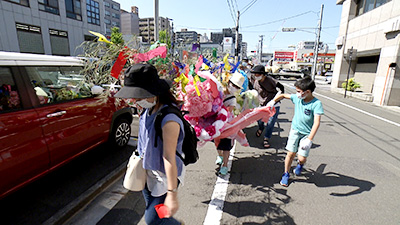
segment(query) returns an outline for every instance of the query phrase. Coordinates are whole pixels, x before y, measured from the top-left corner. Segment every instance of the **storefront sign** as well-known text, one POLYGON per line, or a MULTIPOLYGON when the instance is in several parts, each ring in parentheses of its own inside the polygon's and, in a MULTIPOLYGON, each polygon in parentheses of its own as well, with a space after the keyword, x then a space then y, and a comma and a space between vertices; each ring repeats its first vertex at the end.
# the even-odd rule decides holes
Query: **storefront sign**
POLYGON ((275 51, 274 56, 274 61, 275 61, 292 62, 294 58, 294 52, 287 52, 279 51, 275 51))

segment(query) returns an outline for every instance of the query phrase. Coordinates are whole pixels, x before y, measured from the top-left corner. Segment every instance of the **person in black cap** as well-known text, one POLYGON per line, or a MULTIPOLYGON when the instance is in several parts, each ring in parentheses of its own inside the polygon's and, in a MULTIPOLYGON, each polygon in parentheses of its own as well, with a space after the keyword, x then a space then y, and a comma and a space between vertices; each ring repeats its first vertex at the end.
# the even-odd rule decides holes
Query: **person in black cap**
POLYGON ((146 202, 145 218, 146 224, 181 224, 179 221, 172 217, 177 211, 179 207, 177 193, 178 184, 183 182, 185 171, 185 167, 183 161, 176 155, 176 151, 182 155, 182 146, 184 135, 184 129, 182 121, 176 114, 167 114, 161 122, 162 132, 162 140, 159 136, 155 147, 156 129, 154 125, 155 119, 158 111, 167 106, 173 104, 177 105, 177 102, 170 90, 170 86, 166 80, 159 78, 156 68, 148 64, 134 64, 125 71, 124 87, 114 96, 120 98, 132 98, 134 103, 144 109, 140 117, 139 122, 138 144, 137 148, 140 155, 143 159, 143 166, 147 173, 146 186, 142 192, 146 202), (154 206, 163 203, 169 210, 170 217, 161 219, 158 216, 154 206))
MULTIPOLYGON (((261 106, 266 106, 277 94, 284 93, 284 86, 271 77, 267 75, 265 71, 265 67, 262 65, 257 65, 250 71, 254 76, 255 81, 254 84, 254 88, 259 94, 258 98, 261 106), (281 90, 278 92, 277 87, 281 90)), ((279 113, 280 107, 280 101, 275 104, 276 113, 270 117, 266 126, 266 131, 264 135, 264 139, 263 144, 264 148, 269 148, 270 146, 269 141, 272 136, 272 132, 279 113)), ((258 120, 258 129, 255 136, 260 137, 265 127, 263 120, 258 120)))

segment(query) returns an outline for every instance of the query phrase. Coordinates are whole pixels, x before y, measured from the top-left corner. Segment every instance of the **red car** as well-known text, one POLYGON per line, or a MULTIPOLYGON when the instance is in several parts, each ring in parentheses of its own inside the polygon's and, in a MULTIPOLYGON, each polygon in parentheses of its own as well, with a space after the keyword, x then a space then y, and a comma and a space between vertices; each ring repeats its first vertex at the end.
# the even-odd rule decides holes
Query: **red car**
POLYGON ((132 113, 131 108, 123 102, 110 97, 100 97, 92 94, 89 87, 79 85, 84 77, 80 73, 82 66, 82 61, 72 57, 46 56, 41 55, 0 52, 0 198, 12 192, 87 151, 107 141, 111 141, 117 147, 122 147, 128 144, 131 131, 132 113))

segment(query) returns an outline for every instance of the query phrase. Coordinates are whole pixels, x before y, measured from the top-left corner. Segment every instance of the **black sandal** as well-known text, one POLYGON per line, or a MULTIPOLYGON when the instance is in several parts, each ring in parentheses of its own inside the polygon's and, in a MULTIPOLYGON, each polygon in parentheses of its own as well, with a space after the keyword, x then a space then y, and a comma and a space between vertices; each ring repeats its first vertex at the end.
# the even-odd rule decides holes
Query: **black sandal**
POLYGON ((261 130, 257 130, 256 132, 256 136, 259 137, 260 137, 263 131, 261 130))
POLYGON ((264 139, 263 146, 264 144, 264 148, 269 148, 270 146, 268 139, 264 139))

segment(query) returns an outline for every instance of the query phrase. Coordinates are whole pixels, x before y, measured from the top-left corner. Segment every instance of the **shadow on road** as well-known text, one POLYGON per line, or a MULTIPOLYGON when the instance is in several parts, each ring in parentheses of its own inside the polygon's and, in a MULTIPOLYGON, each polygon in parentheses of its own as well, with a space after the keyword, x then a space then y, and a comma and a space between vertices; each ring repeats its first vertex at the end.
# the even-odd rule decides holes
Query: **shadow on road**
MULTIPOLYGON (((233 184, 227 194, 223 210, 226 213, 234 217, 241 224, 295 224, 294 220, 285 209, 285 205, 292 202, 292 197, 286 193, 288 189, 278 185, 282 175, 286 153, 284 149, 287 141, 287 137, 281 138, 275 134, 283 130, 275 128, 274 134, 270 141, 272 148, 264 149, 262 145, 262 137, 255 137, 255 133, 258 128, 256 124, 255 126, 244 129, 251 147, 260 149, 260 151, 246 152, 246 149, 241 149, 236 156, 231 172, 230 183, 233 184)), ((363 193, 361 192, 370 191, 375 185, 370 182, 334 172, 323 172, 327 164, 321 164, 316 171, 307 169, 300 178, 292 177, 291 182, 303 182, 312 183, 321 188, 338 187, 354 187, 354 190, 346 193, 331 192, 331 196, 343 197, 363 193)), ((321 145, 314 144, 312 148, 317 148, 321 145)))
POLYGON ((275 187, 279 181, 283 172, 283 168, 286 151, 283 150, 286 144, 287 138, 280 138, 279 135, 284 130, 279 127, 275 126, 273 135, 270 141, 272 148, 264 149, 263 144, 263 136, 259 137, 254 136, 259 126, 255 125, 244 129, 250 146, 253 147, 254 155, 252 150, 246 151, 248 149, 240 149, 234 162, 231 171, 230 181, 232 189, 228 189, 227 197, 225 199, 223 211, 231 215, 237 219, 237 222, 229 221, 224 222, 235 224, 295 224, 293 219, 284 209, 284 205, 292 201, 285 188, 275 187), (254 148, 259 149, 261 151, 254 151, 254 148), (247 157, 241 154, 247 154, 247 157))
POLYGON ((338 186, 354 187, 355 190, 345 193, 338 193, 334 192, 330 193, 331 196, 344 197, 359 194, 366 191, 369 191, 376 185, 371 182, 364 180, 359 179, 341 174, 333 172, 322 173, 326 166, 326 164, 321 164, 316 171, 311 170, 307 170, 304 174, 307 180, 299 180, 295 182, 303 182, 312 183, 319 187, 324 188, 338 186))
POLYGON ((124 197, 123 199, 119 201, 117 205, 112 208, 96 225, 111 225, 109 224, 117 225, 134 224, 138 224, 144 215, 145 210, 146 206, 145 205, 145 201, 141 192, 133 192, 129 191, 124 197))

